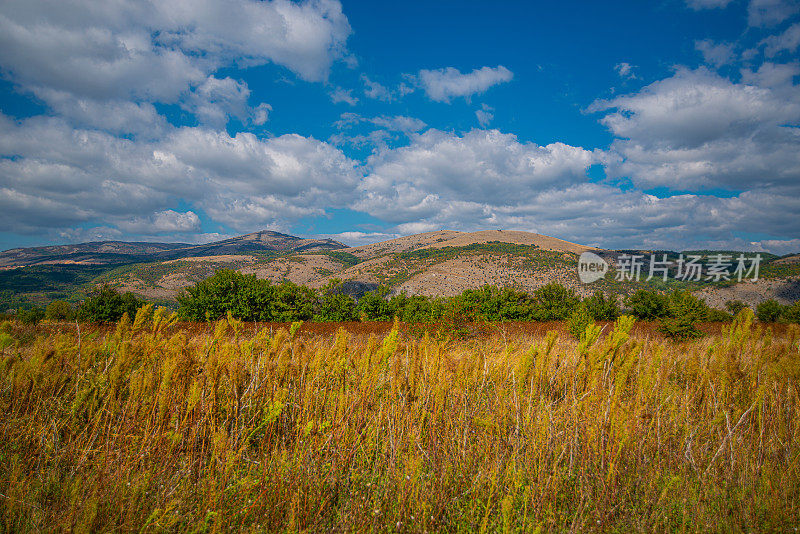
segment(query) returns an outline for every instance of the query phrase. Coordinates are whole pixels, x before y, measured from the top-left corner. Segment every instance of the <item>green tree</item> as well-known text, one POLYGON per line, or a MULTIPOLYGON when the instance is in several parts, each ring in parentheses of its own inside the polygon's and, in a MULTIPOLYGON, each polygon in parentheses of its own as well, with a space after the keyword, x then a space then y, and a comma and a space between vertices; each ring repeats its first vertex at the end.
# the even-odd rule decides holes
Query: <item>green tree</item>
POLYGON ((544 321, 555 320, 563 320, 569 317, 579 303, 580 299, 573 290, 567 288, 555 282, 551 282, 535 290, 533 295, 534 299, 534 304, 532 312, 533 319, 544 321))
POLYGON ((737 315, 740 311, 748 306, 746 303, 740 300, 729 300, 725 302, 725 307, 728 312, 733 315, 737 315))
POLYGON ((306 286, 300 286, 288 281, 274 286, 273 297, 270 305, 270 309, 272 320, 280 322, 288 322, 303 321, 312 319, 316 299, 316 295, 314 291, 306 286))
POLYGON ((246 275, 230 269, 221 269, 212 276, 188 288, 177 297, 179 308, 178 313, 182 319, 197 321, 216 320, 224 316, 229 312, 237 319, 249 321, 272 321, 272 304, 274 297, 274 288, 269 280, 258 280, 255 275, 246 275))
POLYGON ((17 310, 16 317, 22 324, 38 324, 45 316, 45 310, 38 306, 34 305, 32 306, 22 307, 17 310))
POLYGON ((697 323, 706 320, 709 310, 708 306, 704 302, 687 291, 675 291, 668 298, 667 308, 668 312, 667 316, 661 318, 659 329, 668 336, 677 339, 689 339, 702 336, 702 332, 697 327, 697 323))
POLYGON ((82 321, 95 322, 117 322, 126 312, 130 318, 134 316, 138 308, 144 305, 144 301, 137 299, 133 293, 128 292, 121 294, 115 289, 105 284, 103 287, 89 295, 89 296, 80 306, 78 310, 78 316, 82 321))
POLYGON ((314 319, 318 321, 333 322, 355 321, 357 317, 355 311, 356 304, 353 298, 348 295, 341 292, 341 280, 337 279, 333 279, 320 290, 320 294, 318 299, 314 319))
POLYGON ((585 301, 575 307, 567 322, 568 329, 574 338, 581 339, 585 332, 588 326, 594 324, 593 317, 585 301))
POLYGON ((795 301, 792 305, 786 306, 783 310, 782 317, 788 322, 793 323, 800 324, 800 301, 795 301))
POLYGON ((756 312, 756 316, 760 322, 777 322, 781 317, 784 308, 776 299, 769 299, 757 305, 756 312))
POLYGON ((388 287, 381 287, 374 291, 367 292, 359 299, 356 311, 361 320, 384 321, 392 320, 392 311, 385 297, 388 293, 388 287))
POLYGON ((616 297, 607 297, 602 291, 597 291, 590 297, 583 300, 583 304, 594 321, 612 321, 619 317, 621 314, 616 297))
POLYGON ((57 300, 48 304, 45 311, 45 319, 52 321, 69 321, 74 319, 75 313, 71 305, 67 302, 63 300, 57 300))
POLYGON ((670 313, 670 300, 668 296, 650 290, 640 289, 625 299, 625 304, 631 314, 640 319, 647 320, 652 320, 667 317, 670 313))

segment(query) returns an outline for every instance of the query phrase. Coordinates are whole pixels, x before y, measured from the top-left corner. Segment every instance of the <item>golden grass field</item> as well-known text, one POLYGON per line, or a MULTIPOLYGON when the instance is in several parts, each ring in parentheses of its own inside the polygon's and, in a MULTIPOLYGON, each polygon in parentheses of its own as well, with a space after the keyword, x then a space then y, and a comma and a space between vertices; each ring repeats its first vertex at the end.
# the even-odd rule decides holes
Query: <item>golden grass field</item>
POLYGON ((6 532, 58 531, 239 532, 277 531, 512 532, 796 531, 800 523, 800 331, 795 325, 776 332, 753 323, 750 313, 696 341, 676 344, 635 326, 629 317, 590 331, 579 344, 562 332, 491 327, 482 335, 455 337, 442 330, 427 333, 406 326, 378 332, 314 331, 247 325, 229 318, 207 328, 183 325, 163 310, 148 318, 146 309, 132 321, 124 319, 114 328, 40 328, 30 331, 5 323, 7 345, 0 360, 0 529, 6 532))

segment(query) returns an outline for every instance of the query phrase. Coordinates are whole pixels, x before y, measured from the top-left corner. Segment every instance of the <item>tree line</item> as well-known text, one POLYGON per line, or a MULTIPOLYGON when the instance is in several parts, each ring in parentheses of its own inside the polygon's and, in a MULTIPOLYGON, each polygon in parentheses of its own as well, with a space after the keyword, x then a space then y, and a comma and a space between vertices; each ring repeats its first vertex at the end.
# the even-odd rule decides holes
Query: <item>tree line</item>
MULTIPOLYGON (((583 299, 572 290, 554 282, 546 284, 531 293, 488 285, 477 289, 469 289, 454 297, 434 297, 400 294, 389 296, 389 288, 381 287, 357 299, 345 293, 340 280, 333 280, 318 290, 286 281, 275 283, 226 268, 182 291, 177 298, 179 317, 188 321, 214 321, 230 313, 235 319, 257 322, 284 322, 307 321, 332 322, 363 321, 388 321, 396 318, 407 323, 428 323, 440 321, 543 321, 568 320, 570 329, 577 335, 591 322, 617 319, 623 312, 644 320, 659 321, 664 332, 675 337, 691 337, 700 333, 694 325, 701 321, 728 321, 747 304, 740 301, 728 301, 727 312, 712 308, 686 290, 667 293, 641 289, 625 298, 620 305, 616 297, 597 292, 583 299)), ((18 310, 17 318, 24 322, 37 322, 42 319, 96 322, 114 322, 127 313, 131 317, 145 302, 129 292, 122 294, 107 285, 92 294, 75 309, 63 301, 56 301, 43 308, 34 307, 18 310)), ((759 305, 755 311, 758 319, 764 322, 800 322, 800 302, 786 307, 771 299, 759 305)))

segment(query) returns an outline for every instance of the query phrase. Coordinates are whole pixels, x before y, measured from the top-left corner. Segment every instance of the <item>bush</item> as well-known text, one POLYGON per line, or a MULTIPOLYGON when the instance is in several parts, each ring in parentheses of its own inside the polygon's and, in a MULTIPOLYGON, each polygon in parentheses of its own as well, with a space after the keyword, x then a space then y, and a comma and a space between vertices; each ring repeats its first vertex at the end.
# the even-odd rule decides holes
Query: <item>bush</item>
POLYGON ((130 292, 121 294, 115 289, 105 284, 105 286, 91 294, 80 306, 77 313, 79 319, 83 321, 103 323, 114 322, 118 321, 126 312, 130 318, 134 317, 138 308, 144 305, 144 301, 138 299, 130 292))
POLYGON ((374 291, 367 292, 359 299, 356 310, 357 315, 361 320, 382 321, 387 321, 392 319, 392 310, 388 302, 385 298, 388 292, 388 288, 382 287, 374 291))
POLYGON ((597 291, 590 297, 582 301, 593 321, 609 321, 616 320, 621 314, 617 300, 615 296, 606 297, 604 293, 597 291))
POLYGON ((746 303, 740 300, 730 300, 725 302, 725 307, 728 312, 734 316, 738 314, 742 309, 749 307, 746 303))
POLYGON ((769 299, 757 305, 756 312, 756 316, 760 322, 777 322, 781 317, 784 308, 780 303, 773 299, 769 299))
POLYGON ((62 300, 54 301, 47 305, 45 312, 45 319, 52 321, 69 321, 74 319, 75 313, 71 305, 67 302, 62 300))
POLYGON ((669 337, 676 339, 689 339, 702 336, 702 332, 695 325, 708 317, 709 309, 704 302, 687 291, 675 291, 667 300, 668 315, 662 318, 659 330, 669 337))
POLYGON ((530 319, 533 314, 534 303, 528 294, 509 288, 499 288, 495 286, 486 285, 478 289, 467 289, 459 296, 453 299, 455 305, 461 309, 461 315, 464 319, 489 321, 520 320, 530 319))
POLYGON ((792 323, 800 324, 800 300, 791 305, 784 308, 782 316, 785 321, 792 323))
POLYGON ((625 299, 625 304, 629 309, 631 314, 640 319, 647 320, 653 320, 663 318, 669 316, 670 312, 670 300, 668 296, 650 290, 640 289, 625 299))
POLYGON ((28 325, 32 324, 34 325, 39 323, 45 316, 45 310, 36 305, 24 308, 20 308, 17 310, 16 317, 21 323, 28 325))
POLYGON ((297 285, 289 281, 273 286, 272 297, 269 308, 269 320, 281 322, 295 322, 304 321, 312 319, 316 297, 316 293, 311 289, 305 286, 297 285))
POLYGON ((426 323, 434 320, 434 299, 419 295, 408 296, 404 293, 392 297, 389 301, 389 306, 392 315, 405 322, 412 323, 426 323))
POLYGON ((562 320, 568 318, 580 302, 579 298, 574 291, 554 282, 550 282, 534 291, 534 300, 533 319, 544 321, 553 320, 562 320))
POLYGON ((733 320, 734 316, 730 313, 714 308, 709 308, 705 320, 712 322, 729 322, 733 320))
POLYGON ((341 285, 341 281, 337 279, 333 279, 321 289, 314 316, 314 321, 333 322, 338 322, 353 321, 357 318, 355 309, 356 305, 355 300, 348 295, 342 292, 341 285))
POLYGON ((257 279, 255 275, 245 275, 231 269, 221 269, 212 276, 188 288, 176 298, 179 304, 179 316, 185 320, 201 321, 218 320, 229 312, 235 319, 251 321, 271 321, 270 305, 273 298, 273 288, 270 281, 257 279))

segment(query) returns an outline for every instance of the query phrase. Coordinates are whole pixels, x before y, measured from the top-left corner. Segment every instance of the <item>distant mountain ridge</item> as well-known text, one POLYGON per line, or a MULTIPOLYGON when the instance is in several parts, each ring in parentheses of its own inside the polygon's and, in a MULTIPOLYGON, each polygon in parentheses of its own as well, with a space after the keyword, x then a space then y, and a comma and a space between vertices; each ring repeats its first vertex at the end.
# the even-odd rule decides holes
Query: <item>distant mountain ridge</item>
POLYGON ((333 250, 346 248, 345 244, 329 239, 306 239, 272 231, 265 230, 201 245, 177 243, 103 241, 51 246, 11 249, 0 253, 0 269, 6 269, 38 265, 102 265, 162 261, 191 257, 274 252, 324 250, 333 250))
MULTIPOLYGON (((649 254, 655 251, 619 251, 599 249, 531 232, 496 230, 469 232, 438 230, 350 248, 332 239, 308 239, 265 230, 205 244, 128 242, 112 241, 43 247, 13 249, 0 253, 0 309, 10 309, 29 303, 43 304, 60 299, 78 302, 100 285, 106 284, 164 305, 174 306, 176 297, 185 288, 225 268, 277 282, 288 281, 320 289, 335 280, 343 282, 342 289, 357 297, 382 285, 392 294, 451 296, 486 284, 531 292, 549 282, 557 282, 585 296, 599 290, 620 295, 658 283, 633 283, 608 277, 589 285, 581 284, 577 275, 578 256, 589 250, 612 263, 620 253, 649 254)), ((800 255, 778 256, 763 254, 762 279, 758 283, 714 284, 701 287, 697 294, 719 308, 728 300, 741 299, 752 305, 771 297, 785 303, 800 298, 800 255)), ((672 251, 659 251, 675 257, 672 251)), ((669 289, 662 283, 658 289, 669 289)))

